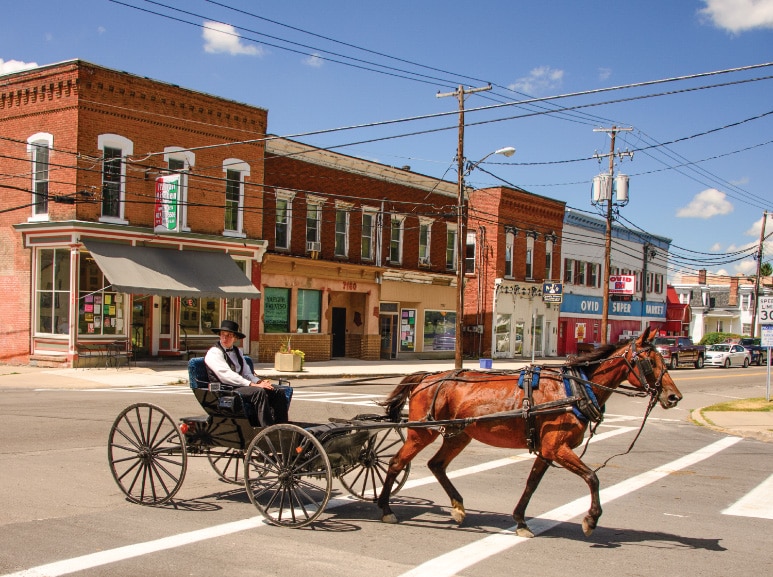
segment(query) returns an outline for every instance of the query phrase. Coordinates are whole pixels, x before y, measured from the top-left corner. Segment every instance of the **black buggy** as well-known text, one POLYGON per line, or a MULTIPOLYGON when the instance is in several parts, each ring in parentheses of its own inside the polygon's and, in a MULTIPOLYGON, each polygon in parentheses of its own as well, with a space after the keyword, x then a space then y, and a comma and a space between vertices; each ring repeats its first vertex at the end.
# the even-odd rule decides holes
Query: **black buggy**
MULTIPOLYGON (((403 429, 397 424, 388 422, 384 415, 364 414, 349 420, 334 419, 322 424, 296 422, 257 427, 250 423, 238 394, 210 385, 203 358, 193 358, 187 365, 192 392, 207 414, 180 418, 177 424, 167 411, 152 403, 135 403, 125 408, 113 422, 108 441, 108 461, 114 479, 129 501, 143 505, 161 505, 170 501, 180 489, 186 473, 188 456, 206 456, 215 471, 224 482, 244 485, 251 501, 262 515, 272 524, 298 528, 310 524, 321 515, 330 498, 335 477, 353 497, 368 501, 376 501, 390 459, 404 443, 403 429)), ((395 483, 394 493, 405 484, 410 470, 407 466, 395 483)), ((280 380, 279 384, 291 402, 292 390, 286 381, 280 380)), ((253 364, 249 357, 245 357, 252 370, 253 364)))

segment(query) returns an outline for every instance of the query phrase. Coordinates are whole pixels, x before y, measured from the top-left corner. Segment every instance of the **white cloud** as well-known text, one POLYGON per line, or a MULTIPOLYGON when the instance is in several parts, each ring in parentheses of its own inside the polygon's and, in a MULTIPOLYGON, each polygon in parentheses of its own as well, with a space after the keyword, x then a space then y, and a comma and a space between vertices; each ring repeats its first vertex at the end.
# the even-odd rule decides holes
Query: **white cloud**
POLYGON ((698 11, 700 15, 708 19, 717 27, 726 30, 735 34, 759 28, 773 28, 773 0, 703 0, 706 7, 698 11))
POLYGON ((549 66, 541 66, 531 70, 528 76, 519 78, 508 87, 512 90, 532 95, 543 95, 560 87, 563 79, 564 71, 550 68, 549 66))
POLYGON ((107 31, 105 27, 103 26, 98 26, 97 30, 99 35, 102 35, 107 31))
POLYGON ((204 41, 204 50, 208 53, 228 53, 232 55, 253 55, 260 56, 264 53, 259 47, 252 45, 242 43, 241 38, 232 25, 217 22, 205 21, 202 34, 204 41))
POLYGON ((323 66, 324 60, 317 54, 312 54, 303 60, 303 63, 309 66, 317 68, 323 66))
POLYGON ((678 210, 675 216, 686 218, 699 218, 708 219, 715 216, 728 214, 734 211, 734 206, 727 200, 725 194, 715 189, 707 189, 695 195, 688 205, 678 210))
POLYGON ((38 64, 33 62, 29 63, 13 60, 6 61, 0 58, 0 75, 7 74, 24 70, 38 67, 38 64))
POLYGON ((612 70, 609 68, 603 67, 599 67, 598 70, 599 80, 604 81, 608 79, 612 74, 612 70))
POLYGON ((719 252, 721 251, 721 247, 720 243, 714 243, 709 250, 712 252, 719 252))

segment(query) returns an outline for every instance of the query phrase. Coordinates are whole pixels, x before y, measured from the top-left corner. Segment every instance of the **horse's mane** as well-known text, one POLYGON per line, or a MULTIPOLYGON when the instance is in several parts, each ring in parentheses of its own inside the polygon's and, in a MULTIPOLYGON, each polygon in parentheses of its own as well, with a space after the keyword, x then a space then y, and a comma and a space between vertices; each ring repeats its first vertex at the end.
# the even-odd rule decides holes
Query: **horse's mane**
POLYGON ((590 379, 598 366, 600 361, 607 359, 611 354, 617 350, 618 346, 611 344, 600 345, 600 346, 589 352, 579 356, 570 357, 565 364, 569 367, 587 367, 586 373, 590 379))

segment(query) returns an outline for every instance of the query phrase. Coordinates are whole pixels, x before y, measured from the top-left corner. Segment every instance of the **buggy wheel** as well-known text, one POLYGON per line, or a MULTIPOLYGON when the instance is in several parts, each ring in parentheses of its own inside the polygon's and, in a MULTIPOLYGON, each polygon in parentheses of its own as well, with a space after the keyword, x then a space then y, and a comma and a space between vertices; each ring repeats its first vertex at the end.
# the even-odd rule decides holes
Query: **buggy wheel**
POLYGON ((332 478, 330 461, 322 445, 312 434, 300 427, 290 424, 278 424, 264 428, 251 442, 245 456, 245 486, 250 500, 270 524, 299 528, 310 524, 323 512, 332 492, 332 478))
POLYGON ((243 468, 244 460, 244 451, 233 448, 225 448, 223 449, 211 449, 207 451, 207 456, 210 464, 221 480, 233 484, 242 484, 244 480, 243 468))
MULTIPOLYGON (((350 494, 362 500, 375 502, 380 494, 390 461, 406 441, 403 429, 394 427, 379 430, 366 441, 361 450, 356 462, 339 475, 339 480, 350 494)), ((410 470, 409 462, 395 480, 391 494, 396 494, 406 483, 410 470)))
POLYGON ((147 403, 136 403, 125 408, 117 417, 110 431, 108 445, 108 460, 113 477, 119 487, 131 502, 143 505, 159 505, 170 501, 181 487, 187 468, 187 453, 182 434, 170 415, 163 408, 147 403))

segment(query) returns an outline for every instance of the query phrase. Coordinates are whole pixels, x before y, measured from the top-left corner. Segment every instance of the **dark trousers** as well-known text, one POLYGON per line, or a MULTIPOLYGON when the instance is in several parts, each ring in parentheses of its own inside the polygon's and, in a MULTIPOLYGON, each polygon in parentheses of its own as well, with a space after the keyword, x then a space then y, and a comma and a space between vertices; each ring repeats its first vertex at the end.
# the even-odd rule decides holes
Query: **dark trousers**
POLYGON ((253 426, 265 427, 274 424, 288 422, 288 407, 287 398, 283 391, 274 388, 270 389, 249 386, 236 388, 234 392, 241 398, 246 415, 253 426))

